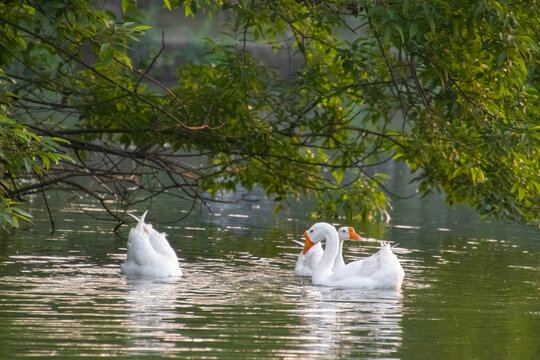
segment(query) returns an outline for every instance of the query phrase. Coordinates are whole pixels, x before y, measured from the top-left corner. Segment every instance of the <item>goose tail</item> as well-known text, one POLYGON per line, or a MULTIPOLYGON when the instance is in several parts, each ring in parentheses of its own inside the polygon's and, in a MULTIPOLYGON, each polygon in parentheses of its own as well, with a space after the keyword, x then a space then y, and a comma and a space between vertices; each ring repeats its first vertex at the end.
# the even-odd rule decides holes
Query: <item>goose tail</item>
POLYGON ((148 210, 140 217, 142 218, 139 218, 131 213, 128 213, 128 215, 129 215, 135 219, 138 223, 138 226, 143 225, 144 227, 145 223, 145 218, 148 212, 148 210))
POLYGON ((140 222, 144 223, 146 215, 147 215, 148 211, 147 209, 142 216, 140 222))
POLYGON ((133 218, 138 222, 140 222, 140 218, 139 218, 133 214, 131 213, 126 213, 133 218))

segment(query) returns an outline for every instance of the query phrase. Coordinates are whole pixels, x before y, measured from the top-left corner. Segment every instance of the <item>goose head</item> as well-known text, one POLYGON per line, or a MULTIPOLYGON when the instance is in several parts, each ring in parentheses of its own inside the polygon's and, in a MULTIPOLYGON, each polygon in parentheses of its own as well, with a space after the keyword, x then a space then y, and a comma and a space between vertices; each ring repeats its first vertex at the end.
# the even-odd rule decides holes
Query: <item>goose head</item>
POLYGON ((338 229, 338 237, 340 241, 349 240, 359 241, 364 240, 361 236, 356 233, 353 227, 346 227, 346 226, 338 229))
POLYGON ((337 233, 334 227, 328 223, 320 222, 322 223, 317 223, 312 226, 308 230, 304 232, 305 242, 303 252, 304 256, 308 252, 311 247, 318 243, 323 239, 330 240, 328 237, 333 237, 337 238, 337 233))

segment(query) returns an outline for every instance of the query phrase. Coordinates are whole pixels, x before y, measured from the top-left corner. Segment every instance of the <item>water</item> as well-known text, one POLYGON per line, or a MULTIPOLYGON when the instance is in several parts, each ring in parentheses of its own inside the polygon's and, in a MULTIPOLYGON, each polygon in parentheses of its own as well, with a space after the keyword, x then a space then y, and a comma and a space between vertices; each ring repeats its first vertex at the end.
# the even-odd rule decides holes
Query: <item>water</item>
MULTIPOLYGON (((171 244, 178 250, 185 276, 178 280, 148 280, 127 278, 120 273, 120 265, 124 261, 128 226, 123 226, 118 234, 112 232, 113 224, 82 214, 84 210, 98 217, 104 216, 96 205, 83 199, 81 207, 56 204, 55 217, 57 231, 51 236, 46 213, 32 209, 41 207, 40 198, 32 199, 31 210, 36 214, 35 225, 0 239, 0 359, 48 356, 64 358, 105 356, 115 358, 178 358, 185 359, 214 358, 324 358, 498 358, 519 359, 540 358, 540 231, 535 227, 481 220, 468 209, 453 210, 442 206, 439 197, 425 199, 396 203, 391 224, 352 224, 363 237, 390 240, 399 244, 395 249, 406 273, 402 292, 347 290, 312 286, 309 279, 294 277, 292 273, 299 248, 291 239, 301 240, 301 235, 312 223, 300 205, 287 213, 272 215, 271 204, 222 205, 207 213, 176 221, 182 214, 174 203, 157 202, 148 215, 158 230, 168 232, 171 244)), ((374 253, 379 245, 375 240, 365 243, 348 243, 345 251, 347 259, 355 259, 374 253)))

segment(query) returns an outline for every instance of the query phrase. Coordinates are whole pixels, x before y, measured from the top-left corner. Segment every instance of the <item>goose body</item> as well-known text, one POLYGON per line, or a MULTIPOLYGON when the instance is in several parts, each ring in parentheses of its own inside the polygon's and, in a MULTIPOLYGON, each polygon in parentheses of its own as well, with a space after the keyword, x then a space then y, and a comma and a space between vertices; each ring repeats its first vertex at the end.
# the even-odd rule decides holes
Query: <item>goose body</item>
POLYGON ((404 276, 404 272, 398 259, 391 249, 391 245, 381 240, 381 247, 379 251, 370 257, 352 262, 334 272, 332 278, 338 281, 337 283, 338 287, 342 280, 354 287, 368 289, 391 289, 400 290, 404 276), (354 281, 351 280, 354 277, 354 281))
POLYGON ((126 275, 152 277, 159 277, 182 276, 182 271, 179 266, 177 256, 167 240, 166 235, 158 232, 151 225, 144 222, 147 213, 146 211, 140 219, 131 214, 138 222, 136 226, 130 230, 128 239, 127 250, 127 257, 126 261, 121 268, 122 273, 126 275))
POLYGON ((363 260, 356 261, 334 270, 334 264, 339 251, 340 244, 338 234, 335 228, 329 224, 325 223, 317 223, 304 233, 306 239, 303 252, 307 252, 314 245, 324 239, 326 240, 325 250, 320 261, 313 270, 312 281, 313 285, 321 285, 344 288, 354 288, 368 290, 400 290, 404 275, 403 270, 397 258, 393 253, 389 244, 382 242, 380 250, 375 254, 363 260))
MULTIPOLYGON (((294 275, 299 276, 312 276, 313 270, 318 263, 321 259, 323 255, 324 251, 321 242, 315 245, 305 254, 301 250, 298 256, 294 271, 294 275)), ((302 246, 304 245, 300 243, 302 246)))

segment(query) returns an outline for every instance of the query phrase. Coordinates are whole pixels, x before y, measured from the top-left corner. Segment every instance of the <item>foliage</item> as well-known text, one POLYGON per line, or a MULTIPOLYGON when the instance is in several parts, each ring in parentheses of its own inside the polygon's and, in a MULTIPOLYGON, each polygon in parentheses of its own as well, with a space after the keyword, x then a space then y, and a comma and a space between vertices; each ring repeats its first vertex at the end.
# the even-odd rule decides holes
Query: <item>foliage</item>
MULTIPOLYGON (((260 188, 282 208, 291 197, 312 196, 320 201, 319 215, 334 216, 342 212, 352 219, 385 215, 390 193, 384 186, 386 176, 374 173, 377 166, 391 160, 404 161, 417 176, 420 194, 443 188, 448 203, 466 202, 486 216, 504 217, 527 222, 540 218, 540 126, 538 92, 540 78, 538 18, 530 15, 539 11, 536 2, 459 1, 451 3, 424 1, 269 1, 163 1, 163 8, 171 16, 193 18, 227 19, 228 38, 208 42, 209 52, 198 64, 184 64, 177 69, 177 83, 169 88, 151 75, 163 48, 152 56, 137 58, 131 49, 150 27, 139 2, 123 0, 120 8, 100 9, 101 2, 13 1, 0 7, 0 67, 3 71, 0 92, 3 119, 28 136, 21 153, 7 153, 3 170, 13 181, 3 181, 3 200, 14 201, 42 188, 84 192, 94 197, 120 222, 124 209, 165 192, 187 201, 208 202, 224 191, 260 188), (255 47, 272 49, 276 54, 292 48, 291 60, 299 64, 299 71, 284 77, 251 52, 255 47), (31 174, 9 164, 27 164, 31 174), (62 153, 76 160, 66 163, 62 153)), ((2 137, 2 150, 8 146, 9 137, 2 137)))
POLYGON ((51 164, 59 166, 60 160, 71 160, 67 156, 57 152, 58 143, 66 143, 63 139, 38 136, 30 131, 25 126, 18 124, 13 120, 7 118, 0 113, 0 172, 6 176, 0 179, 0 226, 4 227, 7 225, 14 227, 18 227, 18 219, 29 220, 32 216, 24 210, 16 206, 18 203, 11 199, 12 189, 16 187, 14 179, 19 176, 22 171, 26 170, 26 175, 34 175, 41 178, 50 168, 51 164))

